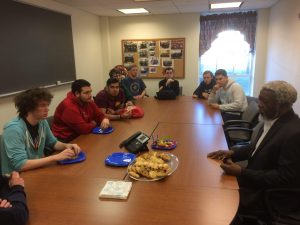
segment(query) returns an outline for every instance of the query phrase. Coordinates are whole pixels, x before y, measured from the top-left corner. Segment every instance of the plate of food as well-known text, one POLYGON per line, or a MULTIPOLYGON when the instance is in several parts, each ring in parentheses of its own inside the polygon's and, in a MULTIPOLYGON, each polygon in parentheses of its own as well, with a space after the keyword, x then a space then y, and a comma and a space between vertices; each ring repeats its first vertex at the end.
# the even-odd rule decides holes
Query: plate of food
POLYGON ((153 151, 148 152, 143 154, 139 156, 128 166, 127 171, 129 177, 135 180, 144 181, 154 181, 159 180, 171 175, 177 168, 179 163, 177 156, 169 153, 165 153, 153 151))
POLYGON ((86 154, 82 151, 73 159, 67 159, 58 161, 58 163, 63 165, 67 164, 71 164, 81 162, 85 160, 86 158, 86 154))
POLYGON ((154 141, 151 146, 152 149, 163 150, 171 150, 176 148, 177 146, 177 142, 175 140, 167 139, 159 139, 155 141, 154 141))
POLYGON ((105 129, 103 129, 99 127, 95 127, 92 131, 93 134, 108 134, 113 132, 114 130, 114 128, 113 127, 109 127, 105 129))
POLYGON ((115 152, 108 156, 105 160, 105 164, 111 166, 115 166, 122 167, 127 166, 136 158, 135 154, 123 152, 115 152))

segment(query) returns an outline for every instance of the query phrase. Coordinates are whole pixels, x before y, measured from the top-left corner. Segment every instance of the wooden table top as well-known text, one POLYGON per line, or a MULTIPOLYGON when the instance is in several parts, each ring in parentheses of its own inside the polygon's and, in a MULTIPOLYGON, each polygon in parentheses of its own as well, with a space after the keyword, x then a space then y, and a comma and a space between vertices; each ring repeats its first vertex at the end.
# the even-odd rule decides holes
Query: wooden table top
MULTIPOLYGON (((150 98, 145 99, 138 102, 145 112, 144 118, 121 121, 113 121, 114 132, 107 135, 98 135, 92 134, 79 136, 74 142, 79 144, 87 156, 86 161, 77 164, 67 165, 54 165, 22 173, 25 180, 30 214, 29 225, 52 225, 75 224, 94 225, 102 224, 106 225, 171 224, 198 224, 221 225, 230 223, 236 212, 239 200, 237 182, 235 178, 223 174, 218 162, 206 158, 208 152, 219 149, 226 149, 226 143, 222 129, 222 119, 218 112, 207 107, 206 102, 193 99, 189 97, 182 97, 172 101, 160 101, 150 98), (153 134, 160 137, 169 136, 179 142, 177 148, 169 152, 177 156, 179 160, 179 165, 176 171, 170 176, 163 180, 152 182, 133 181, 133 187, 127 200, 99 200, 98 195, 107 180, 131 180, 126 174, 127 169, 123 167, 113 167, 105 166, 104 161, 109 154, 119 151, 127 151, 123 149, 119 149, 118 144, 140 129, 148 135, 153 134), (189 109, 188 113, 183 115, 185 108, 189 109)), ((151 140, 148 145, 150 148, 151 140)))
POLYGON ((155 224, 164 225, 172 224, 177 225, 206 224, 217 225, 229 224, 236 211, 236 207, 238 200, 238 194, 236 190, 218 188, 194 187, 184 188, 180 186, 170 186, 167 179, 155 182, 134 182, 129 196, 127 200, 114 200, 98 199, 98 195, 107 180, 104 178, 77 178, 69 176, 63 177, 53 175, 49 177, 36 176, 32 177, 26 181, 26 189, 29 194, 28 201, 30 212, 30 216, 29 225, 65 225, 69 224, 74 225, 97 225, 101 224, 110 225, 140 225, 138 224, 151 225, 155 224))

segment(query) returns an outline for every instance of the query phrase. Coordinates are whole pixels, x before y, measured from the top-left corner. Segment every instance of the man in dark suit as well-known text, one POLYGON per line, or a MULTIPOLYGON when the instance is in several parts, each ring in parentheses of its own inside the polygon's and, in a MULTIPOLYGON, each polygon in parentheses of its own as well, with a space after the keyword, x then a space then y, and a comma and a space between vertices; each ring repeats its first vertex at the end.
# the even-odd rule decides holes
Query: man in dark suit
MULTIPOLYGON (((260 91, 259 100, 259 105, 260 116, 263 122, 263 129, 258 139, 249 146, 245 148, 233 151, 233 150, 226 151, 222 150, 216 151, 208 154, 208 157, 215 159, 224 159, 220 166, 227 174, 236 176, 239 184, 240 201, 238 215, 243 214, 264 215, 265 210, 264 201, 264 192, 269 189, 276 188, 300 188, 300 118, 293 112, 292 105, 297 101, 297 92, 293 86, 284 81, 273 81, 264 85, 260 91), (248 160, 248 165, 244 168, 234 162, 248 160)), ((236 221, 231 224, 244 224, 236 221)))

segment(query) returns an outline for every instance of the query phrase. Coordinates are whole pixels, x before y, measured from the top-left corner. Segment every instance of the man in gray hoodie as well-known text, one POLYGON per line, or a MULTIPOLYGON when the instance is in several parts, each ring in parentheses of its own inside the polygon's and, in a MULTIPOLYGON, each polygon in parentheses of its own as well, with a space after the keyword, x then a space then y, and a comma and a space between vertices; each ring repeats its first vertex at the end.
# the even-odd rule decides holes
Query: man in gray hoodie
POLYGON ((235 111, 242 112, 246 109, 248 105, 246 96, 242 87, 235 81, 228 78, 226 70, 220 69, 215 72, 216 85, 213 88, 211 94, 209 95, 208 102, 210 106, 216 109, 220 109, 223 113, 222 112, 223 121, 231 119, 240 119, 239 113, 226 113, 226 111, 235 111))

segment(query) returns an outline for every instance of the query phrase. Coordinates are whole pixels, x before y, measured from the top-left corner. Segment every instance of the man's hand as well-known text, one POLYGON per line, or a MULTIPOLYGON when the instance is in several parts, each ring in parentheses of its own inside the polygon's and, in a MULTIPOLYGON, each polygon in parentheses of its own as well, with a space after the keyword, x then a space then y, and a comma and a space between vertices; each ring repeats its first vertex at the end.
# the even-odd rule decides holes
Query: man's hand
POLYGON ((209 95, 208 93, 204 92, 202 92, 202 96, 206 99, 208 99, 209 95))
POLYGON ((230 150, 217 150, 219 151, 215 151, 208 154, 207 157, 214 159, 222 160, 226 158, 231 158, 231 157, 234 153, 234 151, 230 150))
POLYGON ((65 144, 66 149, 69 149, 73 151, 76 157, 79 153, 80 153, 81 149, 77 144, 65 144))
POLYGON ((137 100, 140 99, 144 98, 143 97, 142 95, 139 95, 132 97, 137 100))
POLYGON ((221 88, 219 84, 218 84, 214 85, 214 86, 212 90, 214 93, 221 88))
POLYGON ((125 112, 120 115, 120 119, 127 119, 131 118, 132 115, 131 110, 126 110, 125 112))
POLYGON ((9 202, 5 199, 1 200, 3 199, 0 199, 0 208, 11 208, 12 206, 10 202, 9 202))
POLYGON ((106 110, 107 115, 108 114, 115 115, 116 113, 116 111, 112 109, 108 108, 106 110))
POLYGON ((169 78, 166 83, 166 87, 167 86, 172 82, 173 82, 175 81, 171 78, 169 78))
POLYGON ((66 149, 64 150, 59 153, 52 156, 50 157, 54 157, 54 160, 57 161, 68 159, 72 159, 76 157, 75 152, 73 150, 69 149, 66 149))
POLYGON ((219 106, 219 104, 215 103, 214 103, 210 104, 209 104, 212 108, 217 109, 221 108, 219 106))
POLYGON ((228 175, 239 176, 241 173, 241 166, 237 165, 239 164, 233 163, 231 159, 225 159, 227 160, 223 160, 226 162, 221 163, 220 167, 224 170, 225 173, 230 174, 228 175))
POLYGON ((132 101, 127 101, 125 105, 126 107, 131 106, 133 106, 134 105, 132 101))
POLYGON ((101 123, 100 125, 101 129, 105 129, 109 127, 110 123, 108 119, 106 118, 104 118, 101 123))
POLYGON ((97 124, 96 121, 92 120, 91 122, 96 128, 97 124))
POLYGON ((25 187, 24 186, 24 182, 23 178, 20 177, 18 172, 13 171, 11 175, 11 177, 9 181, 9 186, 12 187, 18 185, 25 187))

